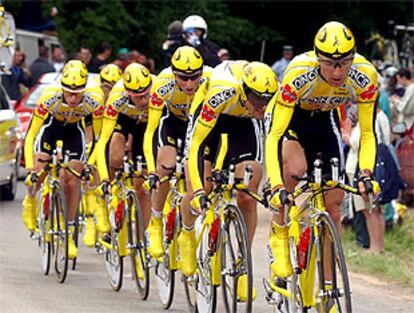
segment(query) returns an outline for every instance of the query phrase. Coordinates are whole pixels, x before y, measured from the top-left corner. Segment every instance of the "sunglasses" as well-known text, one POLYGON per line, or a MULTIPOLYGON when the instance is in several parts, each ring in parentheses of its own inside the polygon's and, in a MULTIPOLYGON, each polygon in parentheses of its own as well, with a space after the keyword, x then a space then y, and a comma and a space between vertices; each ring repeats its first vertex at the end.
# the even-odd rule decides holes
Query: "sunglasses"
POLYGON ((200 78, 201 77, 201 73, 198 73, 190 76, 186 75, 176 74, 176 78, 177 77, 181 80, 186 81, 190 81, 188 80, 194 81, 200 78))
POLYGON ((352 64, 354 58, 353 56, 349 58, 345 58, 337 61, 323 59, 319 58, 317 59, 319 63, 329 68, 334 68, 339 67, 341 68, 346 67, 352 64))

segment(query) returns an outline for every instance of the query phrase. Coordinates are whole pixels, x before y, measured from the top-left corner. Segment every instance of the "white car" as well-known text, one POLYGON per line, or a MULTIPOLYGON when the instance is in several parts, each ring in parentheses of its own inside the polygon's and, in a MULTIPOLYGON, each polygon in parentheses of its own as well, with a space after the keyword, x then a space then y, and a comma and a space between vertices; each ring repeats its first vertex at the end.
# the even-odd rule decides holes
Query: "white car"
POLYGON ((20 154, 20 140, 21 137, 19 120, 11 105, 11 102, 1 84, 0 85, 0 200, 13 200, 16 194, 18 173, 18 169, 20 154))

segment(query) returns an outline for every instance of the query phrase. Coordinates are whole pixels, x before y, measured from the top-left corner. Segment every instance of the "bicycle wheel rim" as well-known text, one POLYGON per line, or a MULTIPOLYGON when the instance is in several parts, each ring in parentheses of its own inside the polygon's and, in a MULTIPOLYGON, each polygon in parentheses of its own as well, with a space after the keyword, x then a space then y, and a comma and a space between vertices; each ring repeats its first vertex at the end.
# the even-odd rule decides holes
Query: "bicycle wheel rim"
POLYGON ((66 203, 63 191, 60 185, 56 182, 53 187, 52 200, 53 228, 52 235, 53 233, 53 238, 52 242, 54 246, 53 253, 54 251, 54 265, 56 277, 59 283, 63 283, 66 279, 68 267, 68 234, 67 211, 66 203))
POLYGON ((113 230, 111 226, 111 249, 106 249, 104 254, 106 270, 108 275, 109 281, 111 287, 114 291, 118 291, 122 288, 123 278, 123 258, 119 254, 118 241, 117 234, 114 229, 113 230))
POLYGON ((227 211, 225 225, 225 229, 222 240, 222 286, 223 296, 226 312, 245 312, 250 313, 252 310, 252 290, 253 286, 252 265, 250 245, 247 235, 246 225, 239 209, 232 205, 228 205, 224 211, 227 211), (242 274, 246 274, 248 283, 247 292, 247 301, 243 302, 239 301, 237 294, 237 285, 238 279, 242 274))
MULTIPOLYGON (((42 196, 40 209, 38 213, 38 220, 37 218, 39 235, 38 244, 40 249, 41 263, 42 272, 46 275, 48 275, 50 270, 51 256, 50 238, 48 241, 47 237, 51 238, 48 233, 50 229, 49 224, 50 226, 50 216, 48 216, 46 220, 45 209, 45 198, 42 196)), ((50 203, 49 208, 50 210, 50 203)))
MULTIPOLYGON (((331 256, 335 256, 330 261, 329 267, 331 268, 332 276, 330 280, 332 281, 332 289, 329 291, 327 296, 322 299, 321 304, 329 307, 331 304, 336 305, 337 311, 340 312, 352 313, 352 309, 351 294, 348 273, 340 239, 336 226, 332 219, 329 215, 322 215, 320 218, 320 234, 324 233, 324 236, 321 241, 321 248, 326 238, 329 238, 329 247, 331 252, 331 256), (329 302, 329 304, 325 304, 325 302, 329 302)), ((319 283, 323 280, 325 282, 325 277, 323 276, 319 283)), ((322 261, 323 259, 323 252, 322 254, 322 261)), ((327 266, 325 263, 323 267, 327 266)))
POLYGON ((131 248, 130 255, 133 279, 135 283, 139 296, 143 300, 147 299, 149 292, 149 270, 147 260, 146 258, 147 254, 144 232, 144 223, 141 208, 137 198, 135 192, 130 192, 127 197, 127 202, 129 215, 127 223, 128 227, 128 241, 131 248))
POLYGON ((209 255, 209 249, 208 245, 209 241, 210 228, 208 224, 204 229, 200 243, 197 249, 197 277, 195 286, 196 288, 195 296, 196 300, 196 312, 203 313, 211 313, 216 311, 217 297, 217 286, 213 285, 212 277, 213 273, 212 264, 212 256, 209 255))

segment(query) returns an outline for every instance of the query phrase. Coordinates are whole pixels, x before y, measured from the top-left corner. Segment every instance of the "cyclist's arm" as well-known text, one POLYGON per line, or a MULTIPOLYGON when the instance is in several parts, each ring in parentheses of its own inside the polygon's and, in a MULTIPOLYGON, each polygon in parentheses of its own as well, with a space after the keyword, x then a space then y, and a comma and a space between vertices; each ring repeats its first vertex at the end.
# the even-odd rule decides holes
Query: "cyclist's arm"
POLYGON ((283 81, 281 89, 275 95, 270 102, 266 110, 265 117, 266 136, 265 141, 265 160, 266 170, 269 177, 272 189, 283 184, 282 169, 283 164, 282 153, 283 136, 288 127, 294 111, 294 106, 296 99, 296 94, 294 90, 284 89, 289 86, 285 81, 289 79, 289 75, 286 75, 283 81))
POLYGON ((110 139, 117 122, 118 113, 110 104, 106 109, 104 115, 101 133, 93 153, 96 157, 96 162, 100 179, 101 180, 108 180, 109 177, 107 164, 106 159, 106 146, 110 139))
POLYGON ((26 169, 30 170, 34 168, 34 142, 38 133, 49 113, 45 106, 41 103, 36 106, 28 131, 25 138, 24 145, 24 149, 25 165, 26 169))
POLYGON ((376 152, 376 145, 377 145, 375 133, 375 121, 376 109, 375 102, 378 96, 378 80, 374 67, 370 76, 372 83, 365 87, 358 96, 358 115, 361 132, 359 156, 360 170, 369 170, 372 174, 375 168, 376 152))
MULTIPOLYGON (((209 99, 213 98, 218 94, 223 91, 223 88, 217 87, 213 87, 208 90, 200 109, 200 113, 196 116, 194 116, 194 120, 193 133, 192 133, 188 159, 190 178, 192 189, 195 191, 199 190, 203 188, 202 178, 200 174, 200 165, 202 165, 203 159, 203 150, 201 147, 203 143, 215 125, 220 114, 223 110, 226 104, 226 102, 218 103, 214 109, 209 103, 209 99)), ((200 98, 199 98, 193 100, 200 101, 200 98)), ((200 93, 201 98, 202 93, 200 93)))
POLYGON ((147 126, 144 137, 143 146, 144 154, 147 165, 148 173, 153 173, 156 171, 156 167, 154 154, 153 147, 154 136, 159 124, 162 114, 165 103, 161 96, 154 90, 151 94, 151 99, 149 104, 148 121, 147 126))

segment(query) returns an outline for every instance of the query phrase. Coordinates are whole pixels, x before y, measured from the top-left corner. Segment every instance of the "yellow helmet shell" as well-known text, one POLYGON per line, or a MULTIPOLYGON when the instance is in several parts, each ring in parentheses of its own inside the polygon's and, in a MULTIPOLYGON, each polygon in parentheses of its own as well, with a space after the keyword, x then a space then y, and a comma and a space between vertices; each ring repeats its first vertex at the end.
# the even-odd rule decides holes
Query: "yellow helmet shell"
POLYGON ((136 63, 130 63, 125 70, 123 76, 123 81, 125 89, 130 93, 138 95, 147 91, 152 83, 152 77, 148 69, 144 66, 140 64, 136 63))
POLYGON ((85 64, 78 60, 70 60, 64 67, 62 71, 61 82, 61 87, 66 91, 77 93, 75 92, 84 92, 87 82, 87 76, 88 72, 85 64))
POLYGON ((201 70, 203 66, 203 59, 201 55, 195 48, 188 46, 182 46, 175 51, 171 59, 172 68, 173 72, 176 72, 188 75, 191 75, 201 70))
POLYGON ((122 71, 117 65, 113 64, 107 64, 100 72, 101 83, 105 82, 111 85, 112 87, 122 76, 122 71))
POLYGON ((278 84, 276 75, 271 68, 267 65, 263 63, 259 62, 252 62, 243 67, 242 79, 244 86, 245 92, 248 90, 263 98, 271 98, 276 92, 278 88, 278 84))
POLYGON ((353 35, 349 28, 343 24, 335 21, 332 21, 325 24, 320 28, 315 37, 314 42, 314 48, 316 53, 320 54, 333 59, 339 59, 347 56, 354 52, 355 52, 355 40, 353 35))

